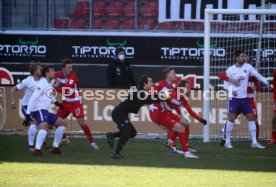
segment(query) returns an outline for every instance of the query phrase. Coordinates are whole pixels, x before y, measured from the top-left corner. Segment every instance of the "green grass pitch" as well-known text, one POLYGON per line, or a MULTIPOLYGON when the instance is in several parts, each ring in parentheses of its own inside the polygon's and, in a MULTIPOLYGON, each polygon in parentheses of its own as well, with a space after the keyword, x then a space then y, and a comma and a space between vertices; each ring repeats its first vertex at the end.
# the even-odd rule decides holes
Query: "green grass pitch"
MULTIPOLYGON (((234 150, 227 150, 215 143, 204 143, 194 140, 191 141, 191 145, 198 150, 199 159, 191 159, 187 160, 183 156, 170 153, 163 145, 162 140, 131 140, 127 145, 123 153, 128 158, 124 160, 113 160, 110 158, 111 150, 107 145, 105 140, 97 140, 102 150, 98 153, 94 153, 85 139, 71 138, 71 144, 63 147, 64 155, 50 155, 47 150, 43 150, 44 156, 36 158, 31 155, 26 149, 27 136, 10 136, 0 135, 0 186, 71 186, 113 187, 126 186, 152 187, 197 186, 241 186, 276 187, 276 146, 269 146, 264 150, 257 150, 249 148, 250 142, 234 142, 234 150)), ((51 142, 52 138, 46 141, 51 142)))

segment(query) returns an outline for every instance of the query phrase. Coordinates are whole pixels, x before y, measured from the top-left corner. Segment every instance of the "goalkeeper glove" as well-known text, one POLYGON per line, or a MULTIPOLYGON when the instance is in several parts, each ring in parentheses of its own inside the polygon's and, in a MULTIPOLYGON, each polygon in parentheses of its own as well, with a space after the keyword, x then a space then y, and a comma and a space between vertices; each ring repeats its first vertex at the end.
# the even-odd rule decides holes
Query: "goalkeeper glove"
POLYGON ((25 127, 29 127, 30 126, 30 122, 33 121, 30 116, 30 114, 27 114, 24 121, 23 120, 23 124, 25 127))
POLYGON ((206 120, 202 118, 199 120, 203 125, 207 125, 207 120, 206 120))
POLYGON ((60 103, 57 101, 54 102, 55 105, 63 110, 64 110, 64 106, 60 103))

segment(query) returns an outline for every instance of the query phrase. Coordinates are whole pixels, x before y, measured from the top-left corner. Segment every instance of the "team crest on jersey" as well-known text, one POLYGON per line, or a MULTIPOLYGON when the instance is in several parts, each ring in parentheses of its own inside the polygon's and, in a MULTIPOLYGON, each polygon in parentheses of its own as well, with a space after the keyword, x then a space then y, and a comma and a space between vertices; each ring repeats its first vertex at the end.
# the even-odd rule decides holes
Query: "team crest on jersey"
POLYGON ((125 120, 125 123, 129 123, 129 121, 127 120, 125 120))
POLYGON ((74 80, 70 79, 69 82, 69 84, 73 84, 74 80))
POLYGON ((244 73, 248 72, 246 71, 248 70, 244 70, 244 73))

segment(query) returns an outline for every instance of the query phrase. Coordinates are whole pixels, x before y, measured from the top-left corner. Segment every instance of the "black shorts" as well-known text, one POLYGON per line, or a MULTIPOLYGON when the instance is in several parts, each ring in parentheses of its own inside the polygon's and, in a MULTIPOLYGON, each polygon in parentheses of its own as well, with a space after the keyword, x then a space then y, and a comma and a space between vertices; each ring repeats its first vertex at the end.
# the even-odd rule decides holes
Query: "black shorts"
POLYGON ((111 116, 113 120, 117 125, 119 129, 125 125, 129 125, 133 126, 130 121, 128 115, 129 114, 125 112, 117 109, 118 108, 114 108, 114 110, 112 112, 111 116))

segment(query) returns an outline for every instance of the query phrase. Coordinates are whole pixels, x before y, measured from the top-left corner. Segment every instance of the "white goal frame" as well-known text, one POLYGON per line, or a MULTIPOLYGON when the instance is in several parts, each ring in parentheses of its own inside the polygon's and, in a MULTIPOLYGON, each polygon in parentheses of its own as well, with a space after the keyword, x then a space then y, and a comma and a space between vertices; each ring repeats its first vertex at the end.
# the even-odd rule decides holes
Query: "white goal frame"
MULTIPOLYGON (((256 14, 263 15, 267 15, 271 14, 276 15, 276 9, 205 9, 205 13, 204 32, 204 67, 210 67, 210 40, 211 34, 210 30, 211 26, 211 15, 214 14, 234 14, 241 15, 245 14, 258 15, 256 14)), ((208 68, 204 68, 204 92, 205 92, 209 90, 210 80, 210 69, 208 68)), ((203 109, 203 117, 209 122, 209 117, 210 101, 205 99, 204 98, 203 109)), ((209 142, 210 140, 210 135, 209 130, 210 128, 209 123, 203 127, 203 142, 209 142)))

